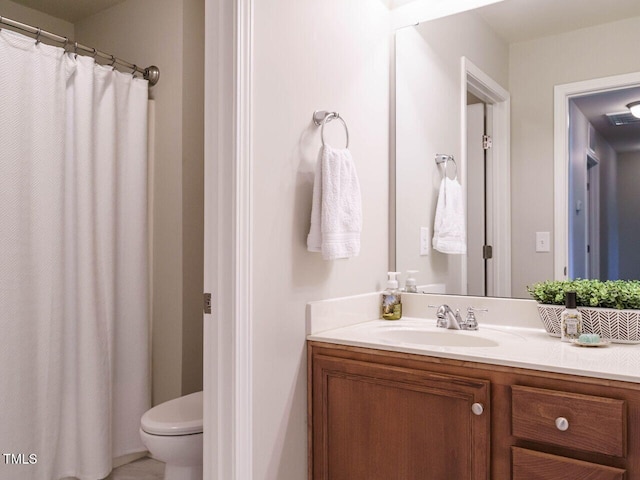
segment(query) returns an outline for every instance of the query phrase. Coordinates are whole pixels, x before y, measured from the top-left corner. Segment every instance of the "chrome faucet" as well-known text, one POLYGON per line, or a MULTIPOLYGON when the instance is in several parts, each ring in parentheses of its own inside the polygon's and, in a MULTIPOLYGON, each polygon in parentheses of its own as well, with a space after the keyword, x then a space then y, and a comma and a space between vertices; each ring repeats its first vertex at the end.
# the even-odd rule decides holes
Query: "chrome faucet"
POLYGON ((461 317, 459 309, 455 309, 455 313, 446 303, 439 306, 433 305, 427 305, 431 308, 437 308, 437 327, 458 330, 478 330, 478 323, 475 317, 475 312, 487 312, 487 309, 481 308, 469 307, 467 310, 467 315, 464 321, 461 317))
POLYGON ((441 328, 445 328, 449 329, 460 330, 463 322, 461 318, 460 313, 458 309, 455 310, 455 313, 447 304, 443 304, 438 307, 434 305, 430 305, 428 307, 437 308, 437 326, 441 328))

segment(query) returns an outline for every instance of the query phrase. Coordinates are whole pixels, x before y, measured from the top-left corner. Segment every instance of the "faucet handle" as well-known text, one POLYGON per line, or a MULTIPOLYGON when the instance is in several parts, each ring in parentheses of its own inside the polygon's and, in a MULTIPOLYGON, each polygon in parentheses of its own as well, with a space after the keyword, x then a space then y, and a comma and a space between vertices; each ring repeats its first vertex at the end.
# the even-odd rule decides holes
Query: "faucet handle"
POLYGON ((475 312, 488 312, 488 308, 467 307, 467 315, 465 320, 466 330, 478 330, 478 324, 477 320, 475 316, 475 312))
POLYGON ((467 311, 472 313, 475 312, 487 312, 489 311, 488 308, 483 308, 473 307, 471 306, 467 308, 467 311))

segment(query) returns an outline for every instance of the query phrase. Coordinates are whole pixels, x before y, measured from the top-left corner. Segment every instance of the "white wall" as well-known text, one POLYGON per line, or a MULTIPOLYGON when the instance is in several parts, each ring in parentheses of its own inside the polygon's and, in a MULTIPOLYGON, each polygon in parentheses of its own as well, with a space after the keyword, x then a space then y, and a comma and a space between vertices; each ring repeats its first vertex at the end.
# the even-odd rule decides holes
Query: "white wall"
POLYGON ((536 282, 553 278, 553 253, 535 253, 535 231, 553 231, 554 210, 553 195, 553 89, 555 85, 632 72, 640 70, 640 57, 637 53, 637 46, 640 42, 640 17, 625 20, 511 45, 510 49, 509 90, 511 94, 512 118, 512 168, 511 172, 512 212, 512 294, 516 297, 527 297, 525 286, 536 282))
MULTIPOLYGON (((599 166, 600 170, 600 270, 601 278, 614 279, 621 278, 619 273, 620 263, 620 251, 619 244, 622 233, 620 227, 620 214, 618 206, 618 176, 619 154, 606 142, 597 140, 596 151, 598 158, 602 159, 599 166)), ((635 278, 639 278, 640 272, 636 271, 635 278)), ((598 133, 595 138, 601 139, 598 133)), ((633 238, 627 239, 633 242, 633 238)))
MULTIPOLYGON (((478 17, 468 12, 397 30, 396 37, 396 185, 403 187, 396 189, 396 269, 403 272, 409 269, 420 271, 417 275, 418 284, 446 283, 448 293, 458 293, 462 291, 460 272, 461 257, 443 254, 431 249, 429 256, 421 256, 419 248, 420 226, 428 227, 432 237, 437 196, 443 170, 434 163, 435 153, 453 154, 461 169, 461 89, 467 88, 461 84, 461 57, 465 56, 502 86, 508 84, 508 46, 478 17)), ((450 166, 449 171, 451 175, 455 168, 450 166)))
POLYGON ((638 238, 640 238, 640 195, 638 195, 638 180, 640 176, 640 152, 618 154, 618 175, 617 179, 619 230, 619 257, 624 260, 619 262, 619 279, 640 279, 640 250, 638 246, 638 238))
POLYGON ((202 388, 202 328, 203 162, 203 137, 204 133, 202 109, 203 87, 203 24, 204 2, 200 0, 129 0, 76 23, 76 34, 78 41, 142 66, 157 65, 161 71, 159 83, 150 89, 150 97, 156 99, 156 114, 153 233, 153 330, 152 334, 153 400, 155 404, 202 388))
MULTIPOLYGON (((281 0, 254 2, 253 127, 253 269, 252 273, 253 345, 253 466, 255 479, 299 480, 307 477, 305 306, 309 301, 381 289, 387 268, 388 230, 389 24, 388 10, 377 0, 281 0), (313 174, 320 144, 319 129, 311 121, 313 110, 337 110, 349 126, 350 146, 360 178, 364 211, 361 254, 353 259, 326 262, 319 254, 306 251, 306 241, 310 220, 313 174)), ((344 138, 339 122, 333 122, 324 129, 330 144, 341 146, 344 138)))
POLYGON ((204 0, 183 0, 183 35, 182 72, 183 76, 182 109, 182 257, 183 264, 182 309, 182 395, 202 390, 203 360, 203 320, 204 232, 204 0))

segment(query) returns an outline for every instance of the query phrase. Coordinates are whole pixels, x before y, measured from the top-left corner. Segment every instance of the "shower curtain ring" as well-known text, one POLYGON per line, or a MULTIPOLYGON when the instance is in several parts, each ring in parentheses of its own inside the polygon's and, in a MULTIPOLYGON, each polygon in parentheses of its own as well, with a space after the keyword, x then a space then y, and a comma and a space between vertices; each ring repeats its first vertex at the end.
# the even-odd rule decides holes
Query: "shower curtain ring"
POLYGON ((115 70, 116 57, 113 55, 111 55, 111 61, 110 66, 115 70))
POLYGON ((74 43, 74 57, 76 60, 78 55, 77 53, 78 47, 78 43, 76 40, 74 43))
POLYGON ((36 44, 37 46, 40 42, 41 28, 38 27, 37 29, 36 40, 36 44))
POLYGON ((68 37, 64 37, 65 39, 64 43, 63 48, 64 53, 66 53, 66 49, 68 45, 69 41, 68 37))
POLYGON ((134 63, 132 73, 132 77, 135 78, 135 74, 137 73, 137 65, 135 64, 134 63))
POLYGON ((95 59, 97 54, 97 52, 96 48, 91 49, 93 50, 92 58, 95 59))

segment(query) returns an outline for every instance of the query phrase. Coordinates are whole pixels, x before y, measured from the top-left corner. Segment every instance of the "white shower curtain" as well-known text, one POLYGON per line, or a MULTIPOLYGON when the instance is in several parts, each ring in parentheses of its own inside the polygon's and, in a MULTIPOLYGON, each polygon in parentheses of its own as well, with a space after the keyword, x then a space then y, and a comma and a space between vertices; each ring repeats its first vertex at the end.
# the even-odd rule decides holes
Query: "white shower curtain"
POLYGON ((96 64, 92 58, 65 54, 61 48, 36 43, 33 39, 4 29, 0 33, 0 454, 0 480, 55 480, 66 477, 94 480, 107 476, 115 457, 144 450, 138 434, 140 416, 149 406, 147 208, 147 82, 96 64))

